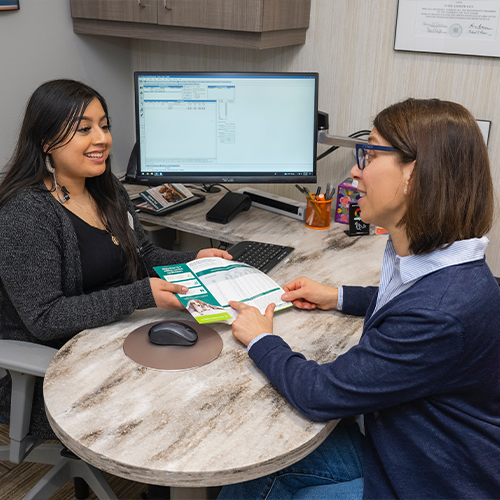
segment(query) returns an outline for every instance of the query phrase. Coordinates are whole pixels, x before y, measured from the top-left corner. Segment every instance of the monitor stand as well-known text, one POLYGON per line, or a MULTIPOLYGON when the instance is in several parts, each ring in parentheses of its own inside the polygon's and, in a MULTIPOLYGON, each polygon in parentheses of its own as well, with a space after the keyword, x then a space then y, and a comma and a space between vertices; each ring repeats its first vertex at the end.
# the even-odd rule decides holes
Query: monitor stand
POLYGON ((203 183, 203 188, 205 192, 210 193, 217 193, 221 191, 221 189, 215 184, 208 184, 203 183))

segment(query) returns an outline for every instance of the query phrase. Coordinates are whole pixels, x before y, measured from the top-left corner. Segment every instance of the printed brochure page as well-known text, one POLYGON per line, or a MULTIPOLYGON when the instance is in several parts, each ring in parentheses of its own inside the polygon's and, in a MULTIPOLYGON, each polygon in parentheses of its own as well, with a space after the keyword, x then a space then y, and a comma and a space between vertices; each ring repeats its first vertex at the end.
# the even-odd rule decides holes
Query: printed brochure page
POLYGON ((200 324, 218 322, 232 323, 239 313, 230 307, 227 302, 234 300, 256 307, 264 314, 266 308, 271 302, 276 304, 275 312, 293 306, 290 302, 281 301, 281 295, 285 292, 270 277, 253 267, 245 264, 216 257, 195 260, 188 263, 168 266, 159 266, 154 268, 160 277, 169 282, 189 287, 189 291, 185 294, 176 294, 179 300, 200 324))

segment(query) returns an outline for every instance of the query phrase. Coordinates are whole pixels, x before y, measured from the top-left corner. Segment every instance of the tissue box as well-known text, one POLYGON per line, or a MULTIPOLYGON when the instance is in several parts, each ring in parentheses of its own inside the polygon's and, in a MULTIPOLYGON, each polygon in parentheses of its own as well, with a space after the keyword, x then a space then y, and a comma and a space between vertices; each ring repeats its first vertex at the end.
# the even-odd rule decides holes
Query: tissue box
POLYGON ((341 183, 339 185, 337 191, 337 203, 335 213, 335 222, 349 224, 349 204, 356 201, 358 197, 359 193, 356 188, 352 186, 353 179, 349 177, 341 183))

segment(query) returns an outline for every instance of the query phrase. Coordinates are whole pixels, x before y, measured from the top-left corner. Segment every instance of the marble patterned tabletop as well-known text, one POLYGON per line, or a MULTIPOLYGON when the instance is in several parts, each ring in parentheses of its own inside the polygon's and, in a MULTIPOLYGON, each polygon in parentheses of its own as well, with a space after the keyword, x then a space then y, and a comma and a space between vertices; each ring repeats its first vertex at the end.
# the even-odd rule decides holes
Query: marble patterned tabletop
MULTIPOLYGON (((179 372, 153 370, 133 363, 123 352, 123 342, 130 332, 144 324, 168 318, 191 320, 187 312, 149 309, 136 312, 122 321, 103 327, 84 331, 67 343, 54 358, 45 377, 44 392, 48 418, 60 440, 84 460, 105 471, 140 482, 181 487, 217 486, 252 479, 280 469, 307 455, 324 440, 337 422, 316 423, 304 418, 287 403, 253 364, 246 353, 246 348, 232 337, 230 325, 212 324, 223 340, 223 351, 214 361, 199 368, 179 372)), ((253 209, 226 226, 216 228, 211 232, 232 234, 233 240, 250 239, 294 245, 296 249, 288 261, 271 274, 281 286, 299 275, 305 275, 331 285, 347 284, 362 285, 378 284, 386 236, 347 237, 344 233, 345 226, 336 224, 324 231, 307 230, 303 223, 258 209, 253 209)), ((363 320, 334 311, 301 311, 293 308, 275 314, 274 333, 283 337, 293 349, 320 363, 331 361, 357 343, 361 334, 363 320)), ((196 232, 211 231, 198 217, 196 232)), ((188 211, 183 214, 185 231, 188 211)))

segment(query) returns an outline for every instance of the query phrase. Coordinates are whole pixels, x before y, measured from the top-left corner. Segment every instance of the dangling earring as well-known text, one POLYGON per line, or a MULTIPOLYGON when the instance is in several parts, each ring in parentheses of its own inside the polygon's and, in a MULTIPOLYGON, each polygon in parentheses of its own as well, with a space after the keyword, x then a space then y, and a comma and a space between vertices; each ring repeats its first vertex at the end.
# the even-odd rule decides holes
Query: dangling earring
POLYGON ((57 198, 62 204, 67 202, 70 198, 69 193, 64 186, 62 188, 63 196, 61 196, 55 174, 55 169, 51 163, 50 156, 47 154, 45 158, 45 163, 47 171, 51 174, 53 183, 55 188, 57 198))
POLYGON ((51 174, 54 174, 55 170, 51 163, 50 156, 47 154, 45 158, 45 163, 47 171, 51 174))

